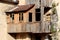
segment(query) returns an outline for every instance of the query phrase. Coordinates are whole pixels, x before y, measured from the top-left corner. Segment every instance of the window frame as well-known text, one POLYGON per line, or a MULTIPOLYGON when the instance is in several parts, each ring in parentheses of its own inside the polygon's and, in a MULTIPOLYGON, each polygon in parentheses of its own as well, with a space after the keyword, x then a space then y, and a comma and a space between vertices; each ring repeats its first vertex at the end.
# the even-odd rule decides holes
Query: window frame
POLYGON ((30 17, 28 17, 30 20, 28 20, 29 22, 33 22, 33 20, 32 20, 32 12, 29 12, 29 15, 30 17), (31 15, 30 15, 31 14, 31 15), (31 17, 31 18, 30 18, 31 17))
POLYGON ((19 21, 22 22, 23 20, 23 13, 19 13, 19 21))
POLYGON ((14 13, 11 13, 10 15, 10 19, 13 24, 14 21, 14 13))
POLYGON ((41 19, 41 17, 40 8, 36 8, 35 19, 36 21, 40 21, 41 19), (38 15, 37 17, 38 13, 40 15, 39 18, 39 20, 37 20, 38 15))

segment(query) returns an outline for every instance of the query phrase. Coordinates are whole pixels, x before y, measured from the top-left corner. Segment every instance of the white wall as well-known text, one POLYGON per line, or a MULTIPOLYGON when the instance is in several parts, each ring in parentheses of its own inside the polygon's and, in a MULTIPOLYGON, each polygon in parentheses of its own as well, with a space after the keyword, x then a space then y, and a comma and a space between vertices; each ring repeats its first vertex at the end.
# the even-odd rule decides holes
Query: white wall
POLYGON ((0 2, 0 40, 10 40, 6 38, 14 39, 13 38, 8 36, 7 29, 7 23, 6 18, 5 11, 8 11, 6 10, 12 7, 14 7, 14 5, 7 4, 3 3, 0 2))

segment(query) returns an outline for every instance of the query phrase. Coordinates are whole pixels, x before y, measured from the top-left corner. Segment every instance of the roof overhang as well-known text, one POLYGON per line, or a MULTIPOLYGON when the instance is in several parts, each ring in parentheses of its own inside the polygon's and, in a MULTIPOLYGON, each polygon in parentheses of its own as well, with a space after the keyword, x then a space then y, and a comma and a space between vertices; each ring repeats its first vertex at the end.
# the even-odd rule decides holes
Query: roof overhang
POLYGON ((18 5, 10 10, 9 10, 5 13, 14 13, 25 12, 29 10, 35 6, 35 4, 31 4, 27 5, 18 5))

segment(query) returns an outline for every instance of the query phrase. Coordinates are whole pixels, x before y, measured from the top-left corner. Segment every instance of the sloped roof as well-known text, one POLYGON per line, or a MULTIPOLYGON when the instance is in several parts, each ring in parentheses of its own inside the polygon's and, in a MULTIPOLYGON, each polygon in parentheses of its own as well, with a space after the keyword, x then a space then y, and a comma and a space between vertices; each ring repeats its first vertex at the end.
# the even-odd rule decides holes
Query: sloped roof
POLYGON ((12 13, 21 12, 25 12, 29 10, 34 7, 35 4, 30 4, 28 5, 18 5, 14 8, 6 12, 7 13, 12 13))

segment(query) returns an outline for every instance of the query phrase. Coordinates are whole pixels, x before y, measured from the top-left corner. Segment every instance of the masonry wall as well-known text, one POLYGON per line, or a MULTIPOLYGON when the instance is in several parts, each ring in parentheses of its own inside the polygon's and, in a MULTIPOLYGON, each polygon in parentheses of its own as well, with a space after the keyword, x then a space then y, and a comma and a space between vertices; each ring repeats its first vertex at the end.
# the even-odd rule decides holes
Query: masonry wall
POLYGON ((14 40, 14 38, 10 36, 7 32, 7 27, 6 18, 5 11, 7 11, 7 9, 14 7, 14 5, 3 3, 0 2, 0 40, 14 40))

